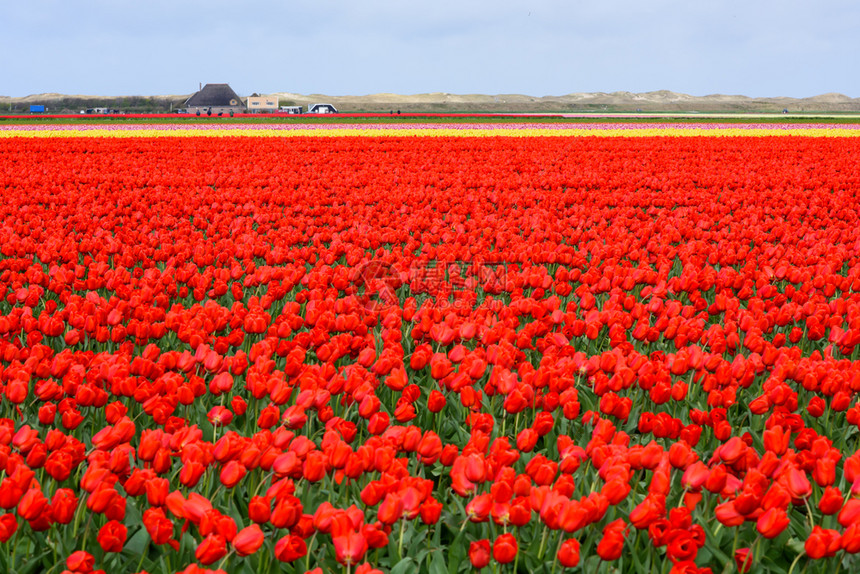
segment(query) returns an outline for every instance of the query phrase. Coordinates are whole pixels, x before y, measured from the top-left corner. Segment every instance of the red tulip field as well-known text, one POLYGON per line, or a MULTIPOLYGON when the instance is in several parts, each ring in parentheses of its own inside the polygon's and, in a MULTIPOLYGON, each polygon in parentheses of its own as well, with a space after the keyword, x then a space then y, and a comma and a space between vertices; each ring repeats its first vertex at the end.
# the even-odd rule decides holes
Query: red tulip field
POLYGON ((150 125, 138 128, 4 126, 0 139, 0 571, 24 574, 155 573, 425 574, 501 573, 846 573, 860 568, 860 128, 847 126, 701 126, 407 126, 326 126, 316 129, 150 125))

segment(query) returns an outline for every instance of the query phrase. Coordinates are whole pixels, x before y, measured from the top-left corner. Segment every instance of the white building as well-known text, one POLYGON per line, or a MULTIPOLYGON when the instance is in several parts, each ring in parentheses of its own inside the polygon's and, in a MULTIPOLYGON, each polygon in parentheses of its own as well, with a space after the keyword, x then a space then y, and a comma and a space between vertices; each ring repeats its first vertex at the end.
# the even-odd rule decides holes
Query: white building
POLYGON ((318 104, 309 105, 308 109, 308 113, 317 114, 334 114, 338 113, 337 109, 333 105, 324 103, 316 103, 318 104))

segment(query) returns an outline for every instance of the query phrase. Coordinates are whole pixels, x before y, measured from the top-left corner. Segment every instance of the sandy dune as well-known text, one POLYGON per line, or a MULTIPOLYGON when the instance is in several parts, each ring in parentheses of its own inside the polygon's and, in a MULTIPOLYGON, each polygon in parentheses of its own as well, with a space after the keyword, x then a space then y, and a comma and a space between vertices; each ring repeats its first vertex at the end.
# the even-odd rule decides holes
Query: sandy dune
MULTIPOLYGON (((403 112, 482 112, 699 112, 780 112, 784 109, 794 112, 860 112, 860 98, 852 98, 842 94, 831 93, 805 98, 774 97, 754 98, 741 95, 719 95, 695 96, 662 90, 645 93, 619 92, 574 93, 539 97, 517 94, 499 94, 495 95, 436 93, 404 95, 386 93, 336 96, 317 94, 276 93, 282 105, 304 105, 323 102, 334 104, 340 111, 403 112)), ((63 109, 74 111, 84 103, 99 101, 105 106, 122 108, 122 101, 142 96, 103 96, 48 93, 16 98, 0 96, 0 111, 36 103, 45 104, 57 111, 63 109)), ((189 95, 143 96, 179 108, 189 95)))
POLYGON ((378 111, 400 110, 405 111, 507 111, 530 112, 612 111, 725 112, 737 111, 766 112, 779 112, 785 109, 796 112, 845 112, 860 111, 860 98, 853 98, 840 94, 827 94, 801 99, 783 97, 765 98, 754 98, 738 95, 711 95, 700 97, 663 90, 645 93, 618 92, 610 93, 573 93, 564 95, 539 97, 516 94, 487 95, 438 93, 402 95, 384 93, 360 96, 345 96, 303 95, 285 92, 277 94, 280 99, 293 102, 297 105, 325 101, 345 110, 355 109, 378 111))

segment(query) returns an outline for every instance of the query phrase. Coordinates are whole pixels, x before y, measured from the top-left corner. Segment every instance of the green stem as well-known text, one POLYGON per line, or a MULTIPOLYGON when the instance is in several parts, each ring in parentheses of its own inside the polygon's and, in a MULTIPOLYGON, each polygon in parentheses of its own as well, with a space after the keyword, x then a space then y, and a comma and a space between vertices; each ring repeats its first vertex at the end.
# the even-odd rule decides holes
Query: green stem
POLYGON ((548 533, 549 529, 545 524, 544 531, 542 536, 538 554, 538 560, 541 561, 544 555, 546 540, 547 542, 548 533))
POLYGON ((513 569, 513 573, 516 574, 518 566, 519 556, 520 555, 519 550, 519 548, 515 556, 514 564, 513 569))
POLYGON ((86 546, 88 535, 91 529, 92 523, 92 514, 90 514, 88 519, 87 526, 85 527, 83 539, 83 543, 81 549, 86 549, 86 546))
POLYGON ((403 559, 402 549, 404 532, 405 528, 405 521, 402 517, 399 522, 401 522, 400 529, 398 545, 398 553, 399 561, 403 559))
POLYGON ((226 554, 219 564, 217 570, 221 570, 224 565, 233 553, 232 549, 231 551, 226 554))
POLYGON ((755 540, 753 544, 750 548, 750 551, 747 555, 739 571, 741 574, 746 571, 747 566, 751 564, 750 560, 753 558, 759 542, 761 538, 761 535, 758 535, 755 540))
POLYGON ((9 563, 10 571, 15 571, 16 563, 16 559, 18 544, 20 537, 20 529, 15 532, 14 536, 13 549, 11 558, 11 562, 9 563))
POLYGON ((732 549, 732 559, 734 559, 735 554, 737 550, 738 538, 739 530, 736 526, 735 528, 735 532, 732 549))
POLYGON ((809 496, 803 500, 807 510, 807 517, 808 517, 810 532, 814 527, 814 521, 812 509, 809 500, 809 496))
POLYGON ((792 574, 793 571, 800 558, 805 555, 805 552, 800 552, 795 558, 790 567, 788 571, 788 574, 792 574))
POLYGON ((143 563, 148 553, 151 541, 151 537, 147 536, 146 542, 143 550, 141 554, 140 560, 136 569, 137 572, 140 572, 142 569, 143 563))
POLYGON ((305 570, 308 571, 310 570, 310 560, 312 553, 312 549, 317 533, 315 532, 311 538, 309 543, 307 545, 306 563, 305 570))
POLYGON ((556 567, 558 563, 558 554, 562 545, 564 540, 564 536, 560 533, 555 555, 553 557, 553 563, 551 571, 551 574, 554 574, 556 567))

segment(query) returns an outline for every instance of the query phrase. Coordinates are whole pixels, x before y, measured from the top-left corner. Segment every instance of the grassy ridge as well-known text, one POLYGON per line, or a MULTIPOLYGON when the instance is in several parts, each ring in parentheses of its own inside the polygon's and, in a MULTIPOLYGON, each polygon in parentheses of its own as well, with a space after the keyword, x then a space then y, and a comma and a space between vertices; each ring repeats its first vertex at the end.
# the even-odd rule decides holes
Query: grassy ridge
POLYGON ((751 124, 762 123, 789 124, 811 123, 832 124, 860 124, 860 117, 854 116, 835 117, 801 116, 797 115, 765 117, 711 117, 699 115, 679 115, 648 117, 639 116, 623 117, 612 116, 570 117, 543 115, 516 116, 497 114, 478 115, 474 114, 406 114, 400 115, 378 114, 340 114, 329 116, 270 116, 200 117, 193 115, 176 114, 168 117, 139 115, 135 116, 123 115, 104 116, 84 115, 77 117, 60 116, 0 115, 0 125, 71 125, 84 123, 89 124, 119 125, 128 124, 342 124, 362 124, 467 123, 565 123, 574 124, 615 123, 619 124, 700 123, 751 124))

